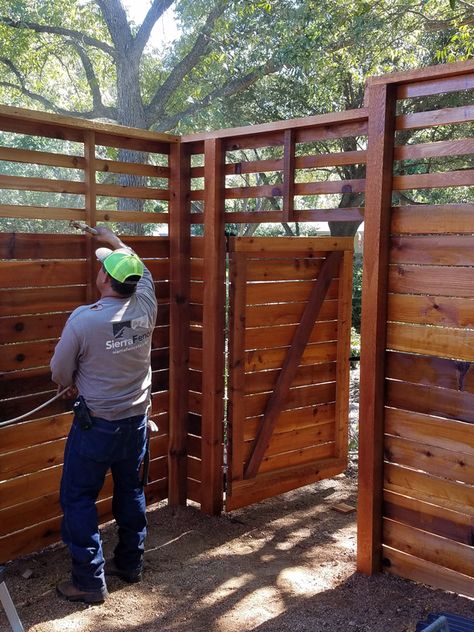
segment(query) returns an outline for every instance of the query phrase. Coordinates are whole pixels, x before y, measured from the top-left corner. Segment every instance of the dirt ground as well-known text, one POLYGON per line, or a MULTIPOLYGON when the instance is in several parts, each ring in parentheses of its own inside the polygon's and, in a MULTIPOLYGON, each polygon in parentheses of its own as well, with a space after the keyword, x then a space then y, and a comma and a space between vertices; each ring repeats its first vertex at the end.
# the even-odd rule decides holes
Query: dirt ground
MULTIPOLYGON (((414 632, 417 623, 431 613, 448 612, 466 616, 473 615, 474 601, 385 574, 369 577, 356 573, 356 513, 342 514, 333 509, 340 501, 357 506, 357 474, 354 462, 346 473, 219 517, 205 517, 193 506, 172 510, 163 503, 150 507, 144 579, 140 584, 128 585, 115 578, 109 580, 109 597, 103 605, 88 606, 63 601, 55 594, 55 584, 69 574, 68 553, 62 545, 14 562, 7 566, 6 583, 26 630, 33 632, 152 632, 240 632, 245 631, 268 632, 338 632, 342 630, 380 632, 414 632)), ((106 557, 110 557, 115 543, 115 527, 111 523, 102 530, 106 557)), ((0 611, 0 631, 10 631, 5 615, 0 611)), ((357 402, 351 401, 351 417, 357 417, 357 402)), ((354 397, 357 386, 353 379, 354 397)))

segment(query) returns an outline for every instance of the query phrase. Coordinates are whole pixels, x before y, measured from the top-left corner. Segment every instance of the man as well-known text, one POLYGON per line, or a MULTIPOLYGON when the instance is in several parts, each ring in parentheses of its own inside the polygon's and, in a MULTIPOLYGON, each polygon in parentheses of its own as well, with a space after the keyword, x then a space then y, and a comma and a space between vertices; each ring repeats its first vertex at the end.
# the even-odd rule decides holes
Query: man
POLYGON ((95 304, 78 307, 68 319, 51 361, 52 379, 61 388, 76 386, 79 396, 74 405, 75 415, 66 445, 60 495, 63 512, 62 536, 70 551, 72 559, 72 578, 57 585, 57 592, 67 600, 101 604, 107 596, 103 555, 95 502, 102 487, 107 470, 111 469, 114 485, 112 508, 118 528, 118 542, 107 572, 130 582, 140 582, 146 530, 145 496, 139 470, 146 453, 147 413, 150 403, 151 381, 150 357, 152 336, 157 310, 153 279, 140 258, 106 227, 97 227, 96 239, 111 248, 98 248, 96 255, 101 264, 96 283, 100 298, 95 304))

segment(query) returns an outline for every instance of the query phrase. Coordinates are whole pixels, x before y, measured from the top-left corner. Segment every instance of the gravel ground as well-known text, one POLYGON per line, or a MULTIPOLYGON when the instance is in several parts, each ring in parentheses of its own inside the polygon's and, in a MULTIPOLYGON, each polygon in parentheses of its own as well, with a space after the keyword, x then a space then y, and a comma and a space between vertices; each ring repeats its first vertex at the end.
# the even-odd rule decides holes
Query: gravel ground
MULTIPOLYGON (((346 473, 217 518, 204 516, 193 506, 173 510, 161 503, 150 508, 144 581, 131 586, 113 578, 109 585, 110 596, 102 606, 88 606, 61 601, 55 594, 55 584, 69 574, 68 552, 61 545, 11 563, 7 568, 6 582, 26 630, 33 632, 145 632, 158 630, 166 632, 240 632, 249 630, 261 632, 337 631, 412 632, 418 622, 432 612, 450 612, 470 617, 474 608, 471 600, 384 574, 368 577, 358 574, 355 567, 356 513, 340 514, 333 507, 342 501, 356 507, 357 479, 356 466, 353 462, 346 473)), ((103 529, 104 549, 109 557, 115 542, 115 527, 111 524, 103 529)), ((10 630, 7 621, 0 612, 0 630, 10 630)), ((353 402, 351 417, 355 424, 357 404, 353 402)))

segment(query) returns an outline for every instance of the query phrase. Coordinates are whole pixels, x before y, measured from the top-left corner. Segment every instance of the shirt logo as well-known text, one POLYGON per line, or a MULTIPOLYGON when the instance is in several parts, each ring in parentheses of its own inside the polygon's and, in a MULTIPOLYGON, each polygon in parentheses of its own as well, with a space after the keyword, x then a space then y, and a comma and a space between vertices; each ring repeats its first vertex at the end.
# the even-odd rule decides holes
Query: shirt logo
POLYGON ((147 315, 131 320, 112 323, 113 333, 115 339, 119 339, 123 337, 127 328, 134 330, 140 328, 145 329, 149 328, 149 323, 147 315))

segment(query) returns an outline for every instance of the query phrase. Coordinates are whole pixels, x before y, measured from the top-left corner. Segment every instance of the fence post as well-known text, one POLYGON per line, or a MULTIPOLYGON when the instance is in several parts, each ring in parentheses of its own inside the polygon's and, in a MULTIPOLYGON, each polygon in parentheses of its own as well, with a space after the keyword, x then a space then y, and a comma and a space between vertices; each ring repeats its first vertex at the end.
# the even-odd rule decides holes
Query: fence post
POLYGON ((360 572, 371 574, 380 570, 382 558, 383 435, 384 429, 384 393, 388 262, 393 166, 393 157, 396 99, 394 86, 383 84, 369 85, 369 104, 367 172, 366 177, 363 281, 362 300, 359 448, 358 544, 357 567, 360 572))
POLYGON ((170 259, 170 350, 169 373, 169 482, 168 501, 171 506, 185 505, 187 497, 187 451, 186 447, 188 412, 189 374, 189 295, 190 273, 190 178, 190 157, 183 144, 175 142, 170 149, 170 194, 169 217, 170 259))
POLYGON ((223 509, 223 438, 224 356, 225 264, 224 203, 224 152, 221 139, 207 139, 205 146, 204 262, 203 334, 202 403, 202 452, 201 507, 203 512, 217 516, 223 509))
MULTIPOLYGON (((85 195, 85 223, 92 227, 96 225, 96 180, 95 157, 95 132, 91 130, 85 132, 84 139, 85 177, 86 194, 85 195)), ((87 280, 86 299, 88 303, 92 303, 97 297, 96 287, 95 283, 97 273, 95 252, 96 242, 91 239, 86 239, 86 246, 87 270, 87 280)))

